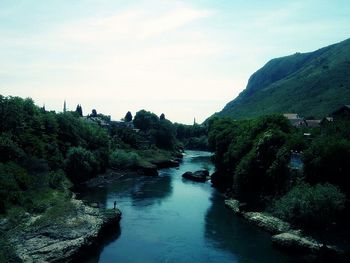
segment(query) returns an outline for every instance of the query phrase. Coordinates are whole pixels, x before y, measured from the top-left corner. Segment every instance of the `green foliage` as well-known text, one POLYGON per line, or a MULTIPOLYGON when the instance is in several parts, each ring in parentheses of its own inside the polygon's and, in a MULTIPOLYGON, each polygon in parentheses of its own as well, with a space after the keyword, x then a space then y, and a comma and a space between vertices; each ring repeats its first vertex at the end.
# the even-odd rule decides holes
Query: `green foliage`
POLYGON ((158 116, 153 113, 143 110, 139 111, 138 111, 135 116, 133 122, 136 128, 140 129, 141 131, 145 131, 153 129, 157 127, 159 122, 159 120, 158 116))
POLYGON ((173 150, 175 146, 175 130, 171 122, 165 119, 161 120, 160 120, 158 124, 156 129, 153 130, 151 134, 152 134, 155 139, 156 146, 162 149, 164 149, 173 150))
POLYGON ((317 118, 323 118, 341 106, 350 102, 350 69, 349 65, 350 57, 350 41, 349 39, 342 42, 310 53, 300 54, 300 53, 280 58, 274 59, 270 61, 250 77, 246 89, 235 99, 227 104, 218 116, 228 116, 239 119, 255 117, 267 114, 276 113, 296 112, 304 116, 313 116, 317 118))
MULTIPOLYGON (((213 119, 209 121, 209 142, 210 146, 215 152, 213 159, 218 172, 215 176, 214 183, 220 183, 220 174, 223 176, 222 181, 229 183, 233 183, 233 188, 238 198, 257 203, 257 200, 263 200, 268 197, 270 198, 281 193, 285 187, 287 179, 289 157, 290 155, 286 143, 291 131, 290 125, 284 117, 277 115, 271 115, 256 119, 241 121, 235 121, 229 118, 213 119), (232 180, 227 180, 229 175, 232 180)), ((232 185, 226 185, 226 187, 232 187, 232 185)))
POLYGON ((208 137, 208 131, 207 126, 203 125, 193 124, 195 125, 188 125, 176 123, 175 122, 174 127, 176 131, 176 138, 183 144, 184 148, 194 150, 208 150, 209 148, 208 137))
POLYGON ((288 193, 274 203, 272 210, 275 215, 279 217, 287 220, 295 224, 311 227, 323 227, 328 225, 333 222, 344 208, 346 199, 344 194, 336 187, 330 184, 319 184, 312 186, 302 183, 293 188, 288 193))
POLYGON ((312 142, 311 146, 304 152, 304 170, 307 181, 311 183, 324 182, 328 182, 337 185, 345 192, 349 195, 350 193, 350 140, 343 139, 336 136, 321 136, 312 142))
POLYGON ((0 161, 3 162, 14 161, 18 161, 24 157, 25 155, 24 151, 22 150, 16 142, 12 140, 12 136, 7 132, 5 132, 0 135, 0 161))
POLYGON ((26 191, 30 183, 30 179, 26 171, 15 163, 5 163, 7 164, 0 163, 0 213, 3 213, 9 205, 14 204, 20 204, 22 195, 22 191, 26 191))
POLYGON ((143 132, 149 135, 151 140, 158 148, 170 150, 174 150, 176 145, 176 136, 175 138, 176 132, 174 126, 170 121, 165 119, 165 117, 160 120, 156 114, 144 110, 140 110, 142 111, 137 112, 133 122, 136 128, 140 129, 143 132))
POLYGON ((65 161, 65 170, 68 176, 72 182, 80 182, 91 178, 94 173, 98 170, 98 163, 95 157, 92 152, 81 147, 71 147, 67 153, 67 157, 65 161))
POLYGON ((76 111, 79 116, 82 117, 83 115, 83 113, 81 105, 77 105, 76 111))
POLYGON ((140 162, 140 157, 136 152, 126 151, 121 149, 113 151, 110 155, 110 163, 111 167, 116 168, 134 168, 138 166, 140 162))
POLYGON ((64 224, 68 223, 66 221, 67 216, 74 215, 78 214, 77 213, 76 208, 73 203, 69 199, 65 198, 59 198, 61 199, 56 199, 50 200, 51 202, 50 206, 46 208, 43 214, 39 219, 34 222, 33 226, 36 227, 41 227, 49 225, 51 226, 54 225, 59 225, 61 228, 64 224))
POLYGON ((131 122, 133 118, 133 117, 130 111, 128 111, 125 116, 124 119, 125 122, 131 122))

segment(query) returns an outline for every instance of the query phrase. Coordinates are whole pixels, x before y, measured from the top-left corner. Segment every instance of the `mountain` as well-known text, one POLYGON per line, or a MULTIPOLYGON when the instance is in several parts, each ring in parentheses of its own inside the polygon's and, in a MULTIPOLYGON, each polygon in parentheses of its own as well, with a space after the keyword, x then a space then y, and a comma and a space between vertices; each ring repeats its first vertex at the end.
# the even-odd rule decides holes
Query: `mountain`
POLYGON ((253 117, 265 114, 276 113, 297 113, 305 117, 311 117, 320 118, 326 116, 338 107, 345 104, 350 104, 350 38, 344 41, 325 47, 313 52, 305 53, 298 53, 289 56, 273 59, 266 64, 252 75, 249 80, 246 89, 236 98, 227 104, 221 112, 217 113, 218 116, 230 116, 237 119, 253 117))

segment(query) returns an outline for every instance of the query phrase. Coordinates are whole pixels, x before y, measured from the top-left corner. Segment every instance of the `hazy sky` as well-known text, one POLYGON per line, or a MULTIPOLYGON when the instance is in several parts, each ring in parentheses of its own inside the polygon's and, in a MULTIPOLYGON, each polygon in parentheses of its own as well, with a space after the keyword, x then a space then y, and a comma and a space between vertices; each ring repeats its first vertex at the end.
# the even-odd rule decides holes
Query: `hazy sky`
POLYGON ((301 52, 311 51, 350 37, 350 0, 296 0, 292 1, 248 0, 186 0, 180 1, 151 0, 0 0, 0 94, 33 98, 37 105, 45 104, 47 109, 62 110, 64 98, 69 109, 74 109, 79 102, 86 114, 94 108, 117 119, 122 118, 129 109, 133 113, 143 108, 159 114, 164 113, 169 120, 192 124, 194 116, 199 123, 215 112, 221 110, 226 103, 238 95, 245 87, 249 76, 271 58, 301 52))

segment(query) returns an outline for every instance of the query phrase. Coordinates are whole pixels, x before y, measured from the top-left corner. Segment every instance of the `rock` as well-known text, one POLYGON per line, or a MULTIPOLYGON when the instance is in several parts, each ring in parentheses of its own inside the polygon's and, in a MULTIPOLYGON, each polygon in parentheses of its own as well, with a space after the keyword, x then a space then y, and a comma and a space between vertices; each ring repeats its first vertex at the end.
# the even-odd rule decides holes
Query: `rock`
POLYGON ((20 259, 24 262, 68 262, 77 257, 81 251, 93 245, 98 239, 101 232, 110 227, 117 225, 121 217, 121 213, 118 209, 114 210, 104 210, 84 205, 82 201, 78 200, 70 200, 75 208, 74 212, 67 215, 59 215, 62 221, 56 220, 47 224, 40 224, 36 223, 40 216, 33 217, 33 219, 28 221, 25 228, 20 231, 13 231, 10 236, 10 241, 13 245, 20 259))
POLYGON ((262 228, 271 233, 276 234, 284 232, 288 232, 291 228, 290 224, 278 218, 258 212, 245 212, 247 213, 243 213, 243 217, 253 224, 262 228))
POLYGON ((209 176, 209 172, 206 170, 198 170, 200 171, 192 172, 185 172, 182 176, 183 178, 198 182, 204 182, 206 181, 208 176, 209 176))
POLYGON ((343 257, 346 257, 346 253, 343 250, 336 246, 329 245, 325 245, 318 241, 310 237, 302 235, 301 231, 291 231, 272 236, 272 244, 277 248, 293 252, 317 254, 319 258, 325 260, 326 258, 330 260, 321 262, 345 262, 343 257))
POLYGON ((88 205, 94 208, 99 208, 100 207, 99 203, 95 202, 92 202, 88 203, 88 205))
POLYGON ((228 199, 226 200, 225 201, 225 206, 232 210, 235 214, 240 214, 240 202, 238 200, 234 199, 228 199))
POLYGON ((312 239, 308 237, 304 237, 296 233, 287 232, 285 233, 277 234, 272 237, 272 242, 274 246, 284 249, 293 251, 306 252, 316 253, 320 251, 322 244, 313 239, 312 239))

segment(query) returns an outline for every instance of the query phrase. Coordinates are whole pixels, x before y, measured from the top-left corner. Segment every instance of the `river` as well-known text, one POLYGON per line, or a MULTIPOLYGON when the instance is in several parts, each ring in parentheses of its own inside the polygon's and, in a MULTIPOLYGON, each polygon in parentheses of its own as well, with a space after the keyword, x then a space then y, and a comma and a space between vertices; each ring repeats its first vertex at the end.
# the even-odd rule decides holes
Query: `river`
POLYGON ((81 196, 85 199, 101 202, 108 207, 112 207, 115 200, 123 214, 119 227, 109 233, 103 241, 98 251, 94 252, 85 262, 89 263, 100 262, 144 263, 153 262, 231 262, 300 262, 300 258, 285 254, 272 248, 269 234, 251 225, 225 208, 222 195, 208 183, 197 183, 183 179, 181 175, 187 171, 193 171, 205 168, 213 172, 214 168, 210 160, 210 153, 197 151, 186 151, 186 154, 179 168, 160 169, 158 177, 146 177, 124 176, 106 186, 87 189, 81 196))

